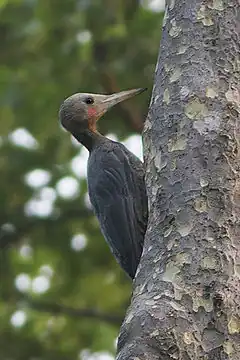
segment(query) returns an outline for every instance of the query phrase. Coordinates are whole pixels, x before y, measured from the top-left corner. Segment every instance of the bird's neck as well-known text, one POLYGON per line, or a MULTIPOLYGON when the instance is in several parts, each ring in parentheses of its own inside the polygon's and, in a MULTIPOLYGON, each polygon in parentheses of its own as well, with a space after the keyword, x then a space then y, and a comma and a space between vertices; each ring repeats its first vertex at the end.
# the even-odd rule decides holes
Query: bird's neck
POLYGON ((73 136, 83 145, 91 152, 91 151, 94 147, 95 146, 101 142, 104 141, 105 137, 99 133, 100 132, 94 131, 94 132, 88 129, 87 129, 80 133, 73 133, 73 136))

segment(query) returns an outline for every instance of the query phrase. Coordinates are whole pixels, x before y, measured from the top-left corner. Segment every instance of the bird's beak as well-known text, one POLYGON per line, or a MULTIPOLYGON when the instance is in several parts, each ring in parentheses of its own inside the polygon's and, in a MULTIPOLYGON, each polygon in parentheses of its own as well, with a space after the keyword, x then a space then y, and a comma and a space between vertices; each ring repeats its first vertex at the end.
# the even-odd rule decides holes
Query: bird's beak
POLYGON ((135 89, 124 91, 123 91, 109 95, 106 95, 104 100, 103 100, 102 104, 106 113, 110 108, 119 103, 126 100, 143 92, 148 89, 146 88, 137 88, 139 89, 135 89))

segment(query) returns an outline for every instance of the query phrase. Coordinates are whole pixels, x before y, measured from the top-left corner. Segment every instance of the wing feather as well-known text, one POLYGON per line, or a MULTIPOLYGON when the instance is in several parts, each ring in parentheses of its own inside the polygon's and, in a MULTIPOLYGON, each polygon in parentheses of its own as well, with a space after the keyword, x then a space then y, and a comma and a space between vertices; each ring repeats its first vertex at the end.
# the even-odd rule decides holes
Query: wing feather
POLYGON ((145 195, 145 186, 142 190, 144 179, 139 179, 143 176, 134 170, 129 162, 129 158, 120 147, 111 152, 106 152, 102 158, 98 160, 97 170, 93 179, 92 165, 97 163, 93 161, 89 165, 88 178, 89 196, 97 217, 99 221, 101 230, 113 253, 119 263, 132 279, 135 274, 141 256, 146 225, 142 204, 146 202, 146 198, 142 199, 145 195))

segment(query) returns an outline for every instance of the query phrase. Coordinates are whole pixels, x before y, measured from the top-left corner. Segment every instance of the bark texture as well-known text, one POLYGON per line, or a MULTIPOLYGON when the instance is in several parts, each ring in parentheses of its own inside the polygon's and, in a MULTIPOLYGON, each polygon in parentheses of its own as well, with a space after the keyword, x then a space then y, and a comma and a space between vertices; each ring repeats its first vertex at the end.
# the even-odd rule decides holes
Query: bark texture
POLYGON ((150 108, 144 132, 145 159, 147 167, 146 180, 149 199, 150 216, 143 254, 134 284, 133 297, 120 333, 117 360, 169 359, 194 360, 240 360, 240 154, 240 38, 240 3, 236 0, 168 0, 167 5, 159 58, 157 63, 155 81, 150 108))

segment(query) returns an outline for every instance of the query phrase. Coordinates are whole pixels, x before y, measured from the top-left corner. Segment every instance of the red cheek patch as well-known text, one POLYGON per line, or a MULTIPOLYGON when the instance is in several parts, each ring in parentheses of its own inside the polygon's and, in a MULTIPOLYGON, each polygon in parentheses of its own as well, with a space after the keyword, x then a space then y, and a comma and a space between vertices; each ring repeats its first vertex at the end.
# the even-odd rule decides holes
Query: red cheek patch
POLYGON ((91 118, 96 117, 97 113, 95 108, 93 108, 89 107, 88 110, 88 117, 91 118))

